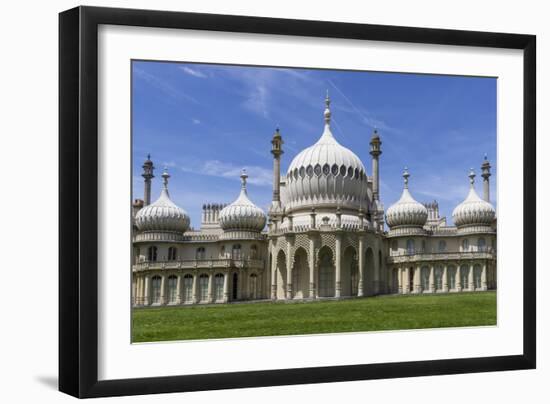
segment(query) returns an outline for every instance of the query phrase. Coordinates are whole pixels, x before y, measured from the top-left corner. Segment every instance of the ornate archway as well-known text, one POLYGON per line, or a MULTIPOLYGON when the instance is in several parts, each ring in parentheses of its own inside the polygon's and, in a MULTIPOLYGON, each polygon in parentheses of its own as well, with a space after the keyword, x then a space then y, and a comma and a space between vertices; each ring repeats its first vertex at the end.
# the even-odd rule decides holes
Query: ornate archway
POLYGON ((285 299, 286 297, 287 274, 286 261, 286 256, 284 252, 280 250, 277 256, 276 268, 277 286, 277 299, 285 299))
POLYGON ((309 269, 307 257, 307 254, 304 248, 300 247, 296 250, 294 257, 294 263, 292 271, 292 285, 293 297, 299 299, 309 297, 309 269))
POLYGON ((321 297, 334 297, 335 293, 335 270, 332 252, 330 248, 325 246, 320 249, 319 254, 319 280, 318 295, 321 297))
POLYGON ((358 270, 357 252, 355 248, 349 245, 345 250, 343 255, 341 271, 341 286, 342 284, 341 295, 344 296, 357 296, 358 292, 359 275, 358 270))

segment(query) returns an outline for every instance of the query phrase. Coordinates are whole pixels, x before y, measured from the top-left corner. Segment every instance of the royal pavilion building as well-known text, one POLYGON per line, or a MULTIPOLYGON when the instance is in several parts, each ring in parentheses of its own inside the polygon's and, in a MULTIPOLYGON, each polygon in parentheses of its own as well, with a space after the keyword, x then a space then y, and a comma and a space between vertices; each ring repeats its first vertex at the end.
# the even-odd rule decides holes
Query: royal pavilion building
POLYGON ((382 142, 376 130, 370 140, 371 177, 357 155, 337 142, 331 130, 330 100, 327 95, 322 135, 316 142, 296 155, 285 174, 281 175, 282 136, 278 129, 272 137, 273 173, 273 198, 267 213, 255 204, 247 194, 247 174, 243 169, 240 190, 235 189, 236 200, 229 204, 204 204, 200 229, 191 228, 189 214, 171 200, 169 192, 169 175, 166 170, 162 173, 163 187, 157 200, 151 203, 151 184, 154 177, 154 165, 149 156, 143 165, 144 197, 133 202, 133 231, 132 297, 134 306, 186 305, 265 300, 295 300, 334 299, 375 296, 381 294, 420 294, 474 292, 496 288, 496 216, 489 195, 490 165, 486 158, 482 164, 483 198, 476 192, 474 170, 469 173, 470 191, 452 213, 453 225, 447 225, 446 219, 440 216, 437 202, 421 203, 414 199, 414 182, 409 186, 410 174, 406 168, 403 173, 403 191, 399 200, 385 210, 380 198, 379 162, 382 142))

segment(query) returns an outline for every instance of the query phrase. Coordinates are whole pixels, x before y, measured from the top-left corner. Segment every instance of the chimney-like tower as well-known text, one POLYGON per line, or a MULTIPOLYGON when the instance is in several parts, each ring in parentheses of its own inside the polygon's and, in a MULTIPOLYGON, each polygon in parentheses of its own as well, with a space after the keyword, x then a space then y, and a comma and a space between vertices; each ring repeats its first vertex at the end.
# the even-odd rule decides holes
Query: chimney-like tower
POLYGON ((148 154, 147 159, 144 163, 142 167, 143 167, 143 171, 142 176, 144 179, 144 206, 150 205, 151 201, 151 181, 154 177, 153 173, 155 168, 152 161, 150 159, 150 154, 148 154))
POLYGON ((377 130, 375 129, 371 138, 370 145, 370 153, 372 157, 372 164, 373 186, 373 198, 375 201, 379 201, 379 157, 382 153, 381 148, 382 141, 381 143, 377 130))
POLYGON ((485 201, 490 203, 490 184, 489 179, 491 175, 490 170, 491 166, 487 158, 487 156, 485 153, 483 164, 482 162, 481 169, 481 175, 483 179, 483 198, 485 201))
POLYGON ((280 198, 280 158, 283 153, 282 147, 283 141, 278 127, 274 134, 271 142, 272 146, 271 152, 273 155, 273 192, 272 205, 271 210, 275 212, 279 211, 281 207, 280 198))

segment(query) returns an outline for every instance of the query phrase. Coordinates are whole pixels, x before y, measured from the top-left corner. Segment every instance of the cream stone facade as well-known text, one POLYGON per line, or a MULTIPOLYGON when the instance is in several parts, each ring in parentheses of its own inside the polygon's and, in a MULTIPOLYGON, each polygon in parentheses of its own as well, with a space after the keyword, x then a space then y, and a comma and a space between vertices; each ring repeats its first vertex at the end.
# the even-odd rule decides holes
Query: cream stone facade
POLYGON ((134 307, 150 306, 223 303, 239 301, 311 299, 334 299, 392 294, 450 293, 468 291, 483 291, 496 288, 496 215, 489 196, 490 165, 486 158, 482 163, 483 199, 475 191, 475 172, 470 171, 470 192, 452 213, 454 225, 447 225, 446 218, 440 216, 437 202, 422 204, 415 200, 409 188, 409 171, 403 170, 404 186, 401 198, 385 211, 379 193, 379 159, 382 153, 380 136, 375 130, 370 142, 372 176, 368 175, 363 163, 353 152, 338 143, 331 131, 330 99, 326 95, 324 117, 324 130, 318 141, 295 156, 285 175, 281 175, 282 136, 278 128, 272 138, 273 172, 273 196, 267 214, 249 199, 246 186, 248 176, 244 169, 241 175, 241 189, 235 201, 229 205, 205 203, 199 230, 191 229, 189 215, 170 199, 168 187, 169 173, 163 172, 163 188, 158 199, 150 204, 154 166, 149 156, 143 165, 144 197, 133 202, 133 232, 132 297, 134 307), (384 217, 389 229, 384 228, 384 217))

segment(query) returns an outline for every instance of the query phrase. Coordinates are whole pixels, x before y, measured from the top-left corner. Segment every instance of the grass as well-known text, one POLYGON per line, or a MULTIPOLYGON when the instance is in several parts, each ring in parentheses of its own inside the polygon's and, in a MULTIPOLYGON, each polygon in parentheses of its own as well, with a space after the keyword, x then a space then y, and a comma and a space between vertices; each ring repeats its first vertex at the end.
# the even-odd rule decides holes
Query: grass
POLYGON ((496 325, 496 292, 485 292, 432 295, 391 295, 335 301, 287 302, 265 302, 249 304, 237 304, 202 306, 185 306, 133 309, 132 342, 142 342, 243 337, 308 334, 450 327, 496 325))

